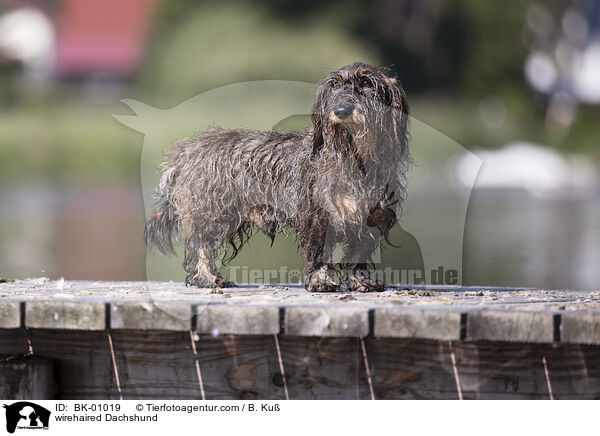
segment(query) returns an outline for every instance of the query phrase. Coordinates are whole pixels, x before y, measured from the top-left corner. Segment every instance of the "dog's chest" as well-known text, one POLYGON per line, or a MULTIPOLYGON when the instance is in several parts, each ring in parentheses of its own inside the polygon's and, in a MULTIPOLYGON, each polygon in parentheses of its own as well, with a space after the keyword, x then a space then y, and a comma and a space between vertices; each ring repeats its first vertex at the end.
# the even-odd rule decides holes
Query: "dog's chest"
POLYGON ((336 219, 342 221, 346 221, 355 215, 356 215, 360 207, 360 203, 358 199, 354 196, 350 194, 344 193, 334 194, 331 200, 331 204, 329 208, 329 213, 336 219))
POLYGON ((318 206, 325 210, 330 216, 335 223, 342 224, 362 223, 366 219, 370 210, 378 201, 378 189, 372 186, 368 187, 356 182, 352 184, 343 183, 342 179, 327 186, 323 185, 317 187, 315 193, 318 206))
POLYGON ((336 165, 328 165, 324 163, 315 166, 311 172, 312 180, 311 194, 315 205, 327 212, 336 227, 342 227, 346 225, 360 225, 365 224, 371 210, 382 201, 390 193, 397 190, 399 179, 393 166, 388 167, 379 163, 375 165, 366 165, 366 171, 361 170, 351 161, 344 160, 336 165))

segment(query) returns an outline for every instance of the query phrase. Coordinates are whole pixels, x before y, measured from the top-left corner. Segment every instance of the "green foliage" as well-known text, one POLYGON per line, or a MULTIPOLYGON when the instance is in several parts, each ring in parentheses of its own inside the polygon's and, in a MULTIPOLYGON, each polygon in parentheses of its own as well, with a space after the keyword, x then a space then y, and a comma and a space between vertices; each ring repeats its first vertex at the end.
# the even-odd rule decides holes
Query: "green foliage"
POLYGON ((48 179, 60 182, 79 181, 100 181, 111 182, 117 180, 137 181, 139 177, 139 155, 141 147, 141 136, 121 125, 111 117, 111 108, 59 102, 51 106, 18 106, 0 111, 0 181, 18 181, 24 179, 48 179))
POLYGON ((501 92, 513 88, 517 88, 524 94, 523 98, 531 98, 531 92, 526 86, 523 71, 523 67, 527 52, 522 40, 523 29, 527 10, 529 3, 518 0, 512 0, 500 2, 490 2, 475 0, 453 0, 448 7, 459 9, 456 13, 463 17, 466 36, 465 44, 467 54, 464 58, 461 66, 459 87, 474 95, 480 96, 492 92, 501 92))
POLYGON ((171 8, 168 14, 171 26, 157 39, 149 54, 149 59, 141 74, 141 92, 158 105, 175 105, 206 90, 234 82, 271 79, 316 82, 328 72, 346 64, 359 60, 379 64, 381 59, 376 48, 350 35, 338 23, 319 17, 294 24, 273 18, 263 9, 244 3, 213 3, 209 2, 191 10, 177 20, 171 18, 171 8))
MULTIPOLYGON (((316 82, 329 71, 357 60, 388 66, 399 75, 408 91, 413 116, 441 131, 466 147, 496 147, 515 140, 527 140, 549 145, 564 151, 573 151, 599 158, 597 139, 600 135, 597 107, 581 107, 575 124, 567 131, 546 124, 545 101, 527 86, 524 79, 523 66, 527 51, 521 39, 529 1, 488 2, 476 0, 452 0, 419 4, 378 2, 367 4, 358 0, 336 0, 328 3, 315 0, 290 1, 266 0, 228 2, 180 0, 161 2, 145 64, 124 96, 138 99, 154 106, 171 107, 209 89, 236 82, 268 79, 316 82), (505 107, 506 119, 500 127, 492 128, 483 122, 478 111, 480 102, 486 96, 493 96, 505 107)), ((125 112, 122 105, 95 105, 58 86, 42 101, 24 97, 18 85, 21 67, 15 64, 2 64, 0 71, 0 181, 34 178, 68 181, 125 179, 138 180, 141 136, 112 119, 111 112, 125 112)), ((308 122, 304 120, 287 120, 281 127, 287 131, 308 122)))

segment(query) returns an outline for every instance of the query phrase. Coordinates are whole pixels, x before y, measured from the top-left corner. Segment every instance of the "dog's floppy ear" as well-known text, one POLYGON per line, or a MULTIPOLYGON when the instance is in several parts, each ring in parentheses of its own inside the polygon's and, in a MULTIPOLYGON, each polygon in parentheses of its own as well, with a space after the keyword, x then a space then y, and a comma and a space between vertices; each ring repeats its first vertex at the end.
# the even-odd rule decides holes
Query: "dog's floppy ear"
POLYGON ((387 92, 386 104, 390 106, 393 113, 392 116, 392 131, 394 139, 396 140, 403 153, 407 152, 408 138, 408 120, 410 111, 408 106, 406 94, 400 82, 395 78, 386 78, 387 92))
POLYGON ((311 113, 313 127, 312 136, 312 152, 313 156, 319 154, 324 144, 324 140, 323 133, 324 135, 323 112, 323 102, 324 92, 323 85, 321 85, 318 90, 316 94, 315 102, 312 109, 312 115, 311 113))

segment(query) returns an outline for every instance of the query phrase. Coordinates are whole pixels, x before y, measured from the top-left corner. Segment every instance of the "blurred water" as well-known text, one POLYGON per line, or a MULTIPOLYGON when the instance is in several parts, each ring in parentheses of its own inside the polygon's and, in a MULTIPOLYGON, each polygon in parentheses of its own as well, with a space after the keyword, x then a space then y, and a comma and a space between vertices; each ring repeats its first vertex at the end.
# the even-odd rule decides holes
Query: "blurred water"
MULTIPOLYGON (((74 279, 144 280, 145 253, 141 237, 144 217, 141 189, 129 186, 62 188, 44 186, 0 189, 0 277, 21 278, 39 276, 74 279)), ((600 196, 598 192, 574 192, 550 198, 536 198, 523 191, 478 190, 474 192, 469 203, 464 240, 464 283, 475 285, 528 286, 533 287, 587 289, 599 288, 600 242, 600 196)), ((443 215, 448 205, 433 199, 428 209, 443 215)), ((184 276, 180 266, 175 264, 171 273, 176 280, 184 276)), ((300 257, 289 243, 290 257, 300 257)), ((388 249, 393 263, 393 249, 388 249)), ((265 251, 263 256, 269 256, 269 251, 265 251)))
POLYGON ((0 277, 19 278, 46 276, 53 278, 104 280, 144 280, 144 246, 141 238, 144 219, 144 212, 140 189, 132 186, 72 187, 68 188, 36 185, 0 189, 0 277))
POLYGON ((568 195, 551 198, 536 198, 523 191, 508 191, 476 190, 472 195, 465 227, 465 254, 464 272, 467 284, 477 284, 556 288, 592 289, 600 287, 600 196, 598 192, 572 192, 568 195))

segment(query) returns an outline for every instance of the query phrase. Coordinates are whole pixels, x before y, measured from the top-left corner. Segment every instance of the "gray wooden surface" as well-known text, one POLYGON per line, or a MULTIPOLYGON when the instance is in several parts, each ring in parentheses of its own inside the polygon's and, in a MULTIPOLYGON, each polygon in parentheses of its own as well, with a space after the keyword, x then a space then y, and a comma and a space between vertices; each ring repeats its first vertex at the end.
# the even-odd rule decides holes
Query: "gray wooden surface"
POLYGON ((300 286, 252 286, 218 290, 188 288, 179 283, 74 282, 37 279, 0 284, 0 351, 9 367, 6 386, 13 386, 10 396, 26 394, 24 381, 32 379, 39 358, 52 363, 53 376, 42 376, 57 399, 516 399, 600 399, 600 293, 596 291, 556 291, 527 289, 427 287, 413 288, 392 287, 378 294, 309 294, 300 286))
POLYGON ((600 344, 600 291, 545 290, 479 287, 388 287, 385 292, 364 294, 347 292, 314 294, 307 293, 302 286, 260 286, 254 285, 218 290, 187 287, 180 283, 162 282, 115 282, 53 281, 42 278, 0 284, 0 329, 24 328, 79 330, 135 330, 178 331, 196 330, 200 334, 270 335, 280 333, 293 336, 346 337, 414 338, 419 339, 538 343, 600 344))

